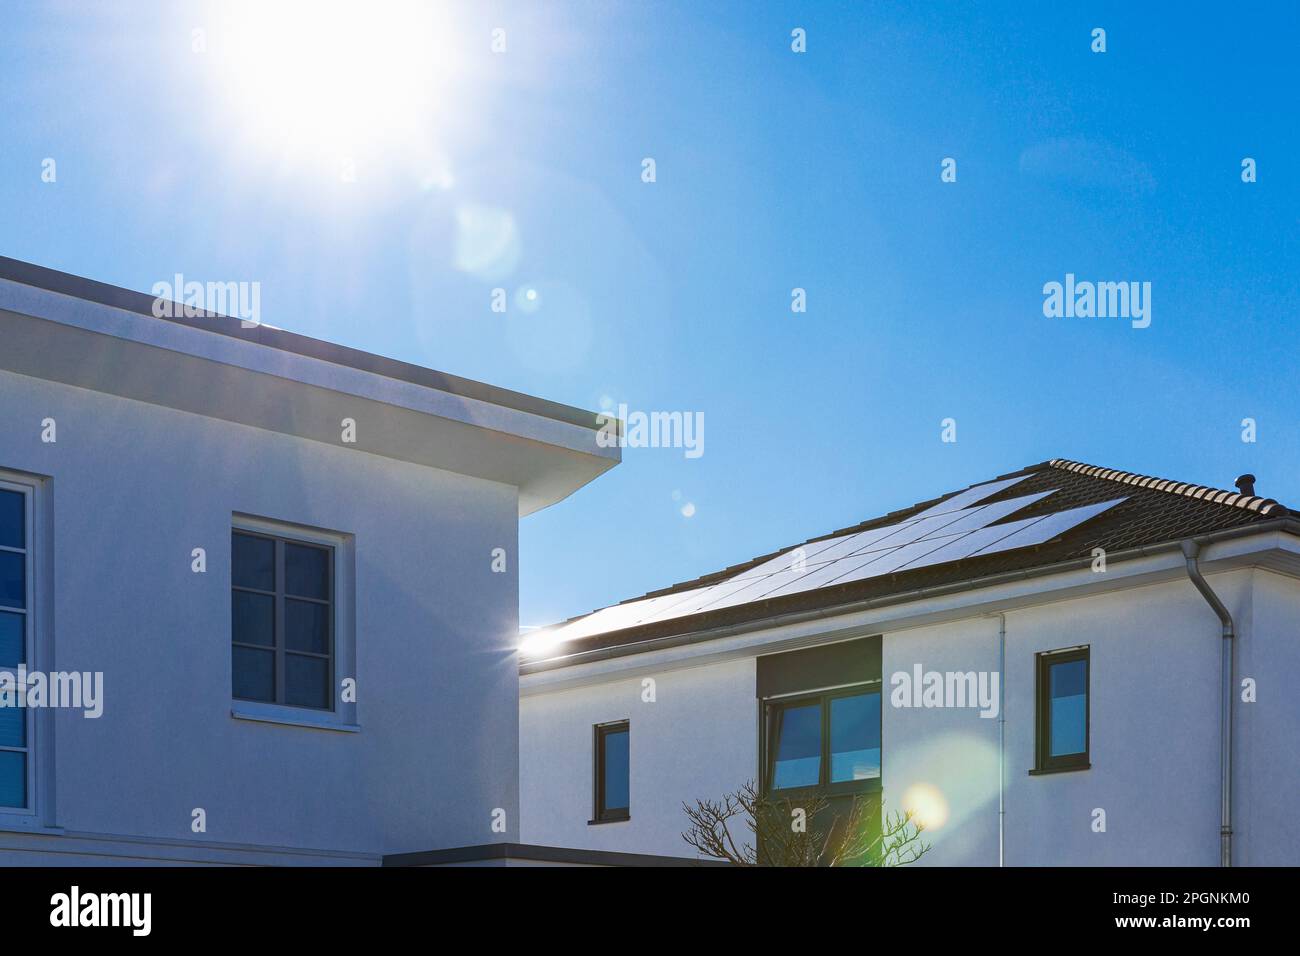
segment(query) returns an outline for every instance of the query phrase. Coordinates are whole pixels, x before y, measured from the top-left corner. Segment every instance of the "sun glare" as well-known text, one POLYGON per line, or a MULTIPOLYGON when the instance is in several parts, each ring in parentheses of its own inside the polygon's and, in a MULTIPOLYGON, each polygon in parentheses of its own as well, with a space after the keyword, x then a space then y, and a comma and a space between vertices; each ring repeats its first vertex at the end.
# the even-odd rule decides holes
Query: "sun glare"
POLYGON ((240 1, 213 5, 217 28, 213 46, 221 67, 216 81, 230 108, 232 123, 255 147, 275 149, 282 157, 311 156, 330 161, 396 149, 421 137, 435 124, 452 68, 449 29, 441 5, 413 0, 244 2, 240 1))

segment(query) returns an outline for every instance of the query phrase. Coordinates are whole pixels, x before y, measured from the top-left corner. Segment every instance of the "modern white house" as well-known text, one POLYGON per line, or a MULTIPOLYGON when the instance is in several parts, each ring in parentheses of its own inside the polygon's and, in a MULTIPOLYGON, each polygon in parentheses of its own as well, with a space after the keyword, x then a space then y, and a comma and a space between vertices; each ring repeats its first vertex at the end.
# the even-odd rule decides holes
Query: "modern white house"
POLYGON ((521 662, 521 827, 525 842, 667 856, 686 853, 684 803, 719 798, 751 781, 769 797, 815 793, 880 796, 886 809, 913 810, 931 846, 920 865, 1300 865, 1300 820, 1291 797, 1300 781, 1300 515, 1256 493, 1249 475, 1232 492, 1055 459, 533 633, 521 662))
POLYGON ((599 446, 595 414, 286 332, 211 314, 159 318, 156 298, 8 259, 0 259, 0 696, 0 805, 0 864, 182 863, 376 865, 395 855, 450 851, 456 862, 505 862, 519 840, 517 532, 519 518, 569 495, 619 462, 619 449, 599 446))

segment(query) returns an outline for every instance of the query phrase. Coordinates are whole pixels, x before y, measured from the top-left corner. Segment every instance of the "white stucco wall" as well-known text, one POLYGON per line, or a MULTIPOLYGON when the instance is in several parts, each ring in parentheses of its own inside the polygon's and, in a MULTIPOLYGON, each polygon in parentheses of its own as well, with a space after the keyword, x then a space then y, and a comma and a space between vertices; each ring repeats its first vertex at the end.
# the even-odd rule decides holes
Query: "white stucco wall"
POLYGON ((1239 640, 1237 648, 1238 701, 1236 709, 1234 776, 1235 862, 1241 865, 1300 865, 1300 819, 1292 797, 1300 783, 1300 694, 1295 693, 1300 684, 1300 585, 1294 579, 1259 569, 1252 572, 1252 629, 1239 640), (1241 701, 1243 677, 1255 680, 1257 701, 1249 704, 1241 701))
MULTIPOLYGON (((1185 577, 1170 581, 1007 611, 1005 854, 1006 865, 1217 865, 1219 849, 1219 622, 1185 577), (1035 654, 1081 644, 1091 647, 1091 769, 1033 776, 1035 654), (1093 810, 1105 810, 1106 831, 1093 831, 1093 810)), ((538 687, 521 701, 521 826, 526 842, 681 855, 679 803, 695 795, 718 794, 755 774, 757 735, 753 656, 665 673, 659 677, 659 704, 639 705, 640 680, 611 678, 557 692, 538 687), (628 716, 632 721, 632 822, 591 827, 591 725, 628 716)), ((929 865, 998 865, 998 720, 980 717, 978 709, 903 709, 890 706, 891 675, 917 664, 934 671, 997 671, 998 618, 976 614, 964 620, 884 632, 883 782, 887 808, 899 808, 922 793, 946 808, 946 821, 926 834, 934 848, 923 860, 929 865)), ((1300 863, 1300 835, 1288 797, 1299 777, 1294 742, 1300 730, 1300 702, 1288 691, 1300 666, 1300 583, 1278 574, 1247 568, 1208 575, 1234 616, 1240 633, 1238 673, 1261 673, 1261 703, 1237 706, 1237 863, 1300 863)))
POLYGON ((687 826, 681 803, 698 798, 718 798, 756 777, 757 709, 753 658, 663 671, 552 693, 520 698, 520 821, 523 843, 682 856, 694 855, 680 835, 687 826), (630 720, 630 821, 588 825, 593 813, 593 725, 623 719, 630 720), (643 679, 654 679, 655 702, 642 701, 643 679))
POLYGON ((55 715, 56 807, 52 821, 75 840, 0 832, 0 864, 31 861, 28 851, 129 852, 139 857, 214 858, 185 846, 281 847, 376 855, 517 839, 517 501, 514 487, 0 371, 0 467, 46 476, 53 514, 49 540, 36 542, 39 556, 52 555, 55 667, 104 673, 104 714, 96 721, 66 710, 55 715), (232 719, 230 553, 232 515, 237 512, 355 535, 357 734, 232 719), (491 553, 500 546, 511 556, 508 573, 492 573, 491 553), (191 549, 206 548, 208 573, 191 572, 191 549), (206 809, 207 834, 191 832, 191 809, 206 809), (57 443, 41 442, 41 421, 57 420, 57 443), (506 810, 507 831, 492 831, 492 810, 506 810), (145 844, 113 845, 114 836, 144 837, 145 844), (175 841, 181 846, 148 846, 149 840, 175 841))

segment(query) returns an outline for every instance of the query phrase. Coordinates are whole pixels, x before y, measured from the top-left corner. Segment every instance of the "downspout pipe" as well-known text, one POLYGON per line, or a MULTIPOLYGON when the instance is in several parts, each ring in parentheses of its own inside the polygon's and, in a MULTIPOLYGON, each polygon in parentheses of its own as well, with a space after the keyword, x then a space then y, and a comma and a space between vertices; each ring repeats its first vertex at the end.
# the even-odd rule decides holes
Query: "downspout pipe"
POLYGON ((1185 540, 1181 544, 1186 563, 1188 577, 1221 621, 1221 690, 1220 713, 1221 803, 1220 842, 1220 867, 1232 866, 1232 806, 1231 802, 1232 776, 1232 708, 1234 692, 1233 651, 1235 632, 1233 620, 1229 611, 1201 574, 1198 563, 1199 546, 1195 541, 1185 540))
POLYGON ((998 867, 1005 867, 1004 847, 1005 827, 1005 696, 1006 676, 1005 672, 1006 650, 1006 613, 998 613, 999 624, 998 645, 999 698, 998 729, 998 867))

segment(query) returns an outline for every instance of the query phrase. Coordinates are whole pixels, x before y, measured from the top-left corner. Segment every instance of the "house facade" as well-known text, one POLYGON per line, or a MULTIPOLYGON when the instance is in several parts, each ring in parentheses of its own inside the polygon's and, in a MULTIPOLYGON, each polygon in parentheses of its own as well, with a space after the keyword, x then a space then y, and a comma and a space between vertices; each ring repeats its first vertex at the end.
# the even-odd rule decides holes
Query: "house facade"
POLYGON ((562 499, 618 462, 618 449, 599 447, 594 414, 270 328, 213 315, 158 319, 152 297, 6 259, 0 261, 0 670, 18 676, 27 696, 0 708, 0 864, 189 863, 378 864, 386 855, 519 841, 517 666, 517 530, 519 517, 562 499))
POLYGON ((641 853, 686 854, 684 804, 734 793, 749 780, 769 797, 794 801, 813 793, 863 795, 925 823, 923 865, 1294 865, 1300 862, 1300 827, 1288 797, 1300 776, 1300 702, 1290 690, 1300 673, 1300 523, 1286 506, 1255 494, 1248 475, 1233 493, 1055 459, 531 634, 521 668, 521 825, 526 842, 641 853))

